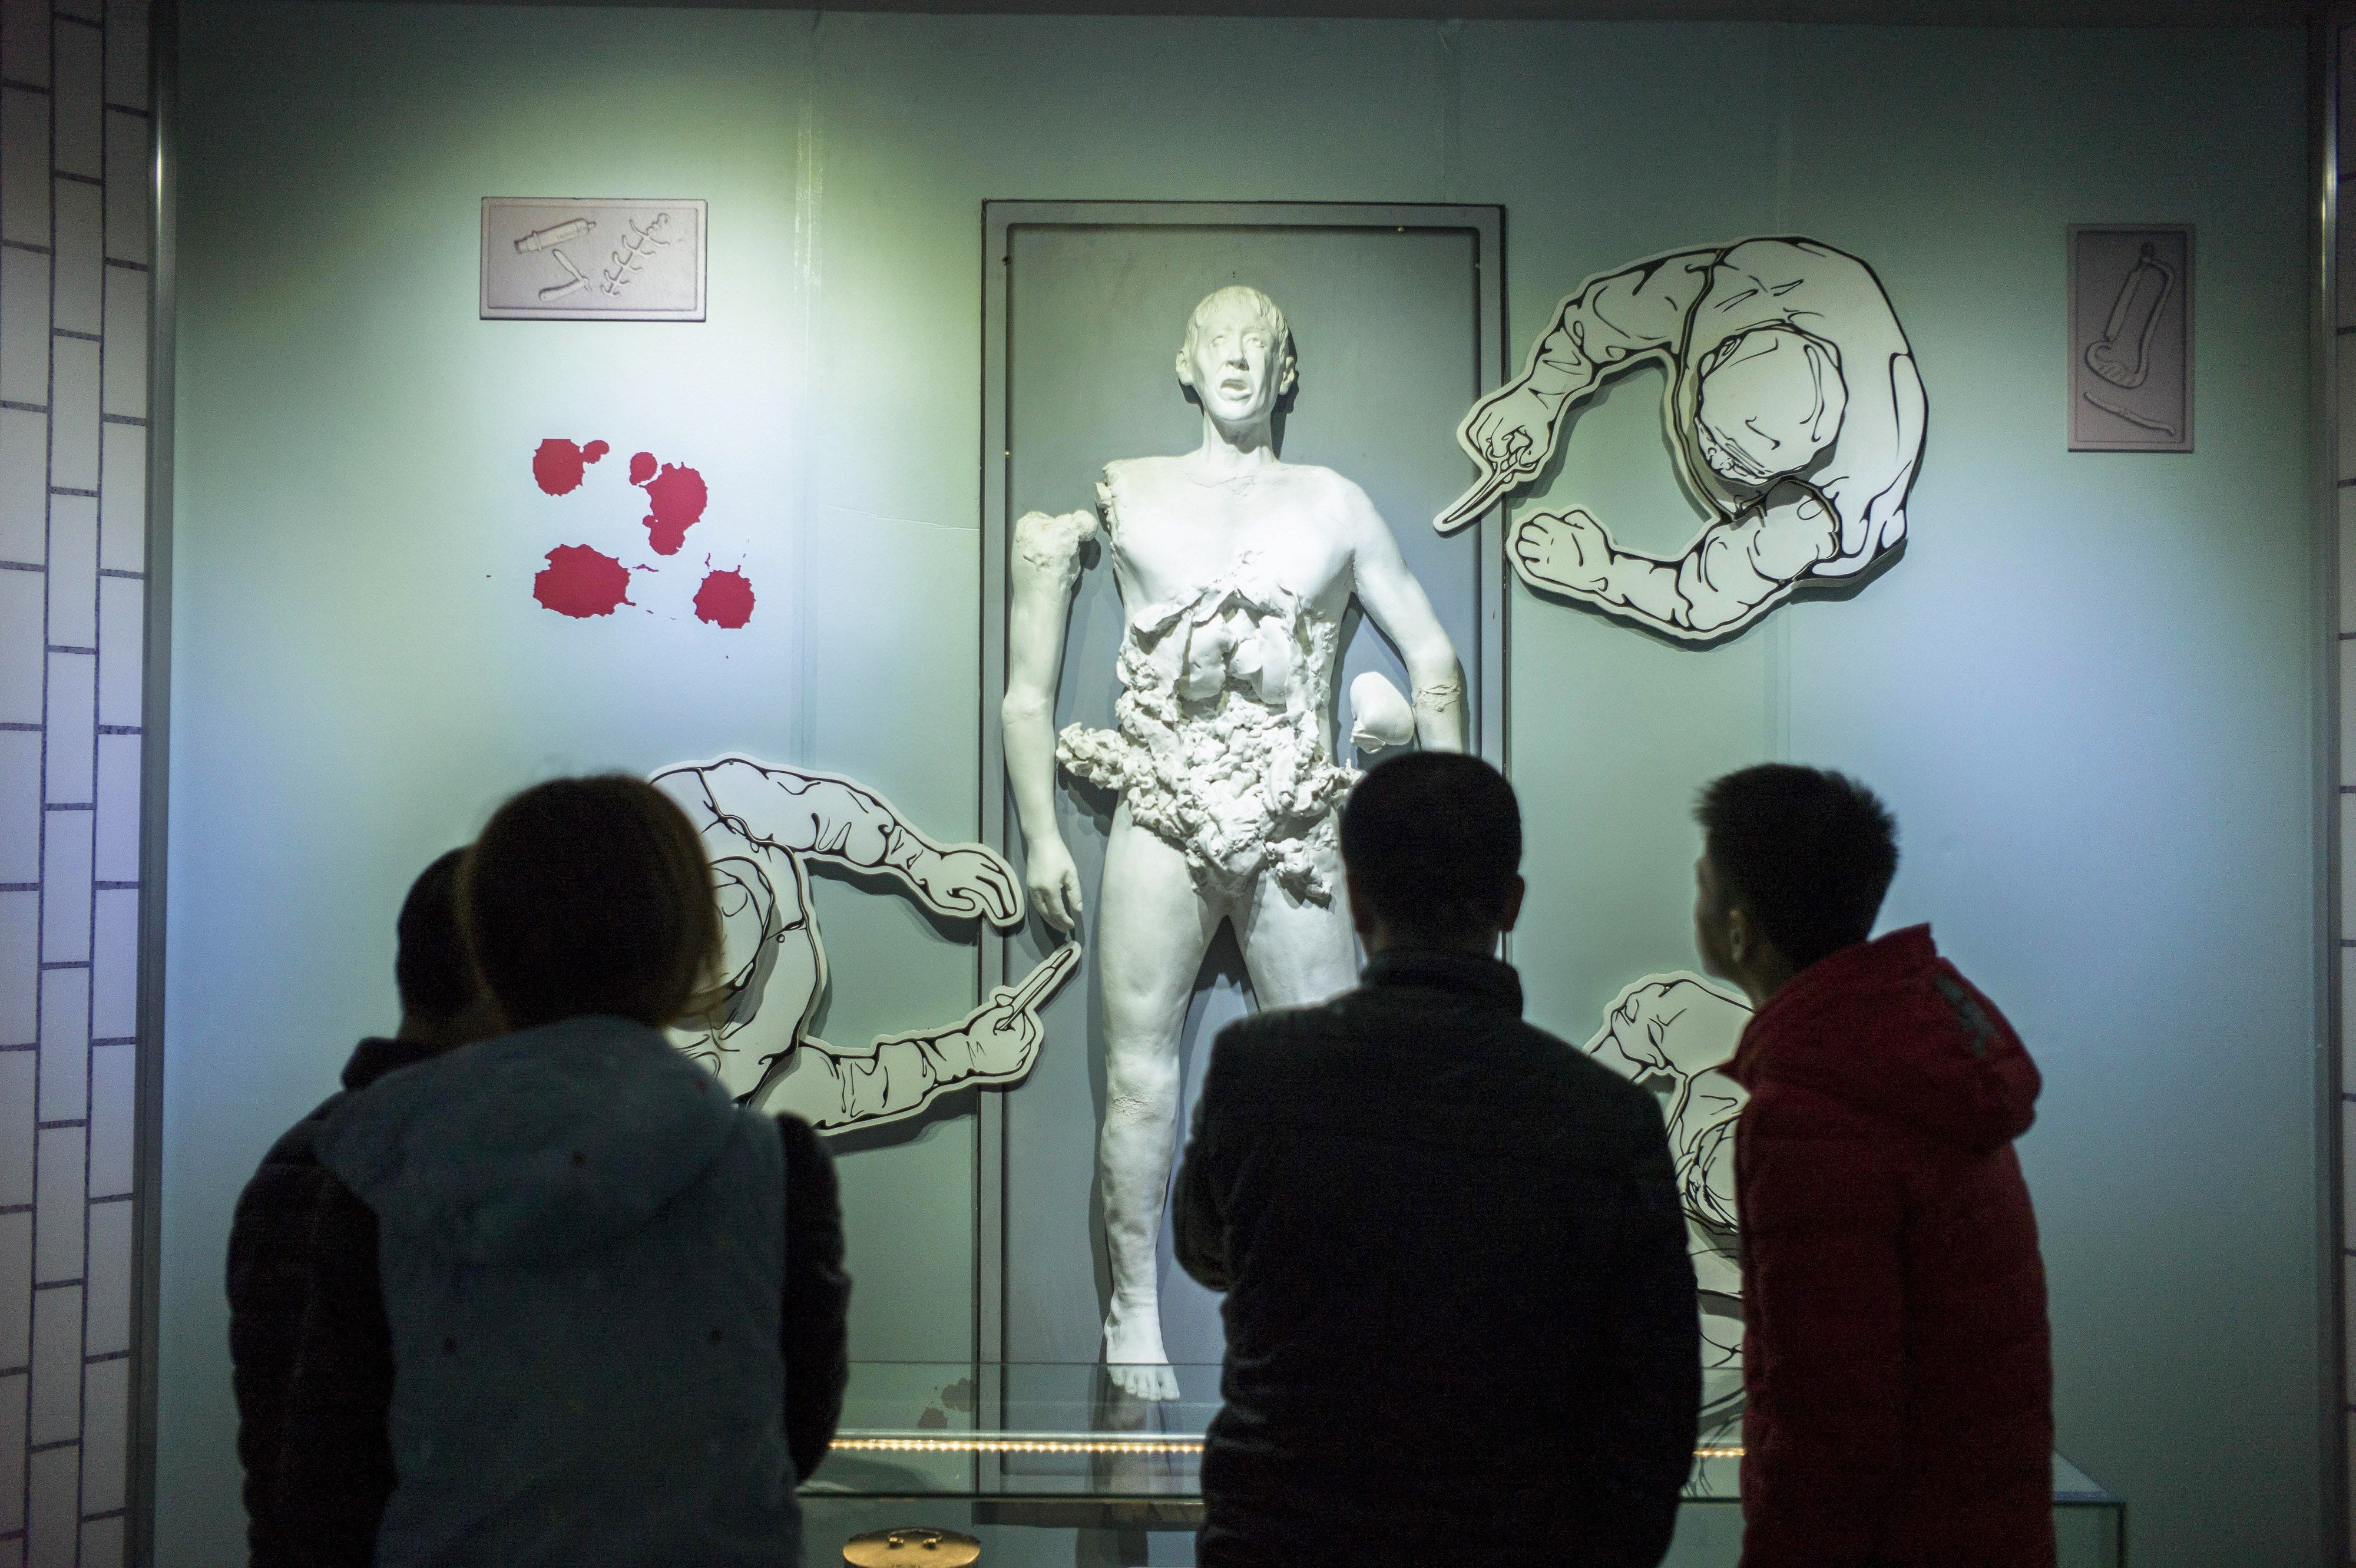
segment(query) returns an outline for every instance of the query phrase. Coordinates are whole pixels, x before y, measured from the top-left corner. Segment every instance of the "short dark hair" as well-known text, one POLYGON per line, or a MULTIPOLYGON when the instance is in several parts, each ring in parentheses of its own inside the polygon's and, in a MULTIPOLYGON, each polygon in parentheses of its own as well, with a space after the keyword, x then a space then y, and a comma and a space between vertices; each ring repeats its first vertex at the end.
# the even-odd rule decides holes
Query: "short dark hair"
POLYGON ((1482 759, 1462 754, 1414 751, 1376 765, 1351 791, 1341 819, 1341 850, 1354 883, 1385 923, 1400 931, 1444 939, 1480 933, 1505 919, 1522 853, 1521 822, 1515 792, 1501 773, 1482 759))
POLYGON ((1726 775, 1703 787, 1694 812, 1704 832, 1705 854, 1725 884, 1728 901, 1748 912, 1787 961, 1802 969, 1843 948, 1868 939, 1900 859, 1894 818, 1865 786, 1838 772, 1785 764, 1766 764, 1726 775))
POLYGON ((425 1019, 448 1020, 464 1014, 477 998, 479 984, 461 927, 457 905, 458 870, 466 851, 455 848, 435 858, 413 882, 403 902, 397 920, 396 984, 402 1013, 425 1019))
POLYGON ((697 832, 676 802, 645 781, 619 774, 552 780, 520 792, 497 810, 461 868, 461 906, 477 969, 509 1028, 523 1029, 591 1014, 611 1015, 661 1027, 680 1018, 708 979, 721 949, 721 929, 708 866, 697 832))

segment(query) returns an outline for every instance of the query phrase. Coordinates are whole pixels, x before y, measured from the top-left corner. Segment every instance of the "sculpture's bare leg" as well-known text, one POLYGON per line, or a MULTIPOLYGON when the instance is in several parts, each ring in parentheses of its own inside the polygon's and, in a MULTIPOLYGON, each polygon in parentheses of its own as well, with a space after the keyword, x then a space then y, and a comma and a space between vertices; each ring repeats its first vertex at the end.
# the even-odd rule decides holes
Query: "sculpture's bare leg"
POLYGON ((1354 986, 1358 977, 1357 953, 1352 928, 1341 893, 1344 878, 1338 849, 1327 844, 1317 851, 1324 883, 1335 890, 1332 901, 1322 904, 1299 899, 1285 891, 1271 875, 1263 874, 1237 914, 1237 933, 1258 1004, 1262 1009, 1319 1004, 1354 986))
POLYGON ((1104 1354, 1112 1381, 1124 1392, 1141 1399, 1173 1399, 1178 1391, 1162 1341, 1158 1303, 1157 1249, 1175 1144, 1180 1090, 1179 1040, 1192 990, 1222 913, 1198 892, 1183 854, 1131 820, 1123 805, 1110 828, 1099 897, 1097 947, 1105 1004, 1107 1102, 1099 1145, 1099 1167, 1111 1276, 1111 1295, 1104 1327, 1104 1354))

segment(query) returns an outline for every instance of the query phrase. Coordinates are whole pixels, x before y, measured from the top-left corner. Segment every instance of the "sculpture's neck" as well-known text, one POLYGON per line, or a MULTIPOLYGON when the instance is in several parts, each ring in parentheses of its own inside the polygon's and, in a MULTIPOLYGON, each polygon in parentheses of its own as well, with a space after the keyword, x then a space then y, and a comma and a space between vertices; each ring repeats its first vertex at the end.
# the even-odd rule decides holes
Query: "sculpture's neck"
POLYGON ((1203 439, 1193 458, 1200 477, 1213 480, 1242 476, 1276 466, 1278 459, 1272 435, 1272 420, 1266 415, 1243 424, 1228 424, 1205 413, 1203 418, 1203 439))

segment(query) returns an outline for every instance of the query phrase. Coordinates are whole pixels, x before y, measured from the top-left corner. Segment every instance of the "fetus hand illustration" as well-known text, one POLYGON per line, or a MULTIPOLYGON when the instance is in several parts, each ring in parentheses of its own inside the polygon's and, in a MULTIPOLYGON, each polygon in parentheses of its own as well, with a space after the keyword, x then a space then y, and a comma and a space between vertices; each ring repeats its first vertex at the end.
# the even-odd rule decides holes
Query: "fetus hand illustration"
MULTIPOLYGON (((967 1081, 1001 1086, 1019 1080, 1030 1072, 1044 1031, 1038 1011, 1078 968, 1083 952, 1079 943, 1068 942, 1055 949, 1017 985, 993 987, 986 1002, 951 1029, 902 1036, 918 1047, 933 1069, 937 1088, 967 1081)), ((878 1041, 879 1048, 896 1042, 878 1041)))
POLYGON ((1023 903, 1011 867, 1001 856, 980 845, 964 845, 937 850, 925 843, 901 874, 926 906, 945 916, 984 919, 1000 928, 1011 926, 1021 918, 1023 903))
POLYGON ((1591 596, 1606 594, 1609 584, 1608 569, 1613 552, 1602 528, 1585 510, 1574 510, 1563 514, 1537 513, 1517 522, 1512 536, 1512 555, 1524 577, 1574 593, 1591 596))
POLYGON ((1500 496, 1536 477, 1554 449, 1556 427, 1565 407, 1565 397, 1550 394, 1524 380, 1507 384, 1477 403, 1464 421, 1464 443, 1482 472, 1472 486, 1434 522, 1437 528, 1447 532, 1471 521, 1500 496))

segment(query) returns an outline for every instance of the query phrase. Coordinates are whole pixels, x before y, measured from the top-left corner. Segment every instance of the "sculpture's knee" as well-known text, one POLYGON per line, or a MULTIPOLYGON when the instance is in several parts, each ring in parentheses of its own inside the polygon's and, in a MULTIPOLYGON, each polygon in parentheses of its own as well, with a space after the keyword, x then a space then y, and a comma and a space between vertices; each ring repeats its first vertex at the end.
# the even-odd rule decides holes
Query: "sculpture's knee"
POLYGON ((1108 1057, 1107 1066, 1107 1115, 1110 1119, 1152 1125, 1166 1122, 1175 1115, 1180 1084, 1176 1060, 1144 1059, 1115 1054, 1108 1057))

